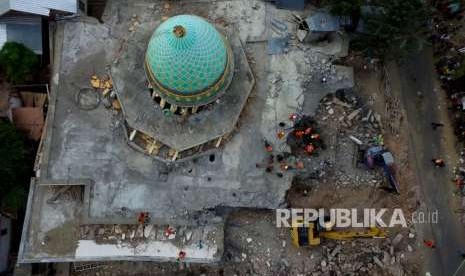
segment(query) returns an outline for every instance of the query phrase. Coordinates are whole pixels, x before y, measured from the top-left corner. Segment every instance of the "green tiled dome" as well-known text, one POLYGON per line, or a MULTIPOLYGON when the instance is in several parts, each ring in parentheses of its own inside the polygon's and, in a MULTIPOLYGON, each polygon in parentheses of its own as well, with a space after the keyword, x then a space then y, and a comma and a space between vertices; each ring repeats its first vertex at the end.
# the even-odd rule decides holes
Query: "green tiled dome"
POLYGON ((158 88, 167 100, 182 105, 184 101, 189 105, 195 105, 197 101, 202 102, 212 97, 221 90, 227 70, 230 49, 224 37, 207 21, 197 16, 189 15, 181 15, 170 18, 156 29, 149 42, 146 56, 145 65, 148 77, 154 88, 158 88))

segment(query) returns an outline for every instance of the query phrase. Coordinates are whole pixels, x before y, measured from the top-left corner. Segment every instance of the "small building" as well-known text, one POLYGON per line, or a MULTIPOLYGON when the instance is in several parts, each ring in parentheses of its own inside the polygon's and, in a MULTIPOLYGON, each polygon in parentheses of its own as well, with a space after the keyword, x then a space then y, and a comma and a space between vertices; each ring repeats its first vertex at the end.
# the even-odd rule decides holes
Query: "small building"
POLYGON ((77 13, 78 2, 75 0, 4 0, 0 2, 0 49, 7 41, 13 41, 24 44, 26 46, 37 54, 45 57, 45 63, 48 59, 48 20, 58 15, 69 15, 77 13))
POLYGON ((307 23, 309 32, 306 41, 313 42, 323 40, 327 37, 328 34, 339 31, 341 28, 339 18, 335 16, 330 15, 328 12, 320 10, 308 16, 305 22, 307 23))

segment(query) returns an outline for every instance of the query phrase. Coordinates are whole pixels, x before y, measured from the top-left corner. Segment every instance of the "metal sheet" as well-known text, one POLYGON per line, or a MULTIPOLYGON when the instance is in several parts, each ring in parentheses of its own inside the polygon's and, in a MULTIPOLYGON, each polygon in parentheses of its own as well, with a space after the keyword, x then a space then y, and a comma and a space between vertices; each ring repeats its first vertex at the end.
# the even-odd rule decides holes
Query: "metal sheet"
POLYGON ((49 16, 51 10, 54 10, 63 12, 76 13, 77 11, 77 0, 8 0, 4 0, 0 6, 0 14, 3 14, 11 10, 23 12, 45 16, 49 16))
POLYGON ((305 6, 305 0, 276 0, 276 5, 278 8, 285 9, 299 10, 303 10, 305 6))

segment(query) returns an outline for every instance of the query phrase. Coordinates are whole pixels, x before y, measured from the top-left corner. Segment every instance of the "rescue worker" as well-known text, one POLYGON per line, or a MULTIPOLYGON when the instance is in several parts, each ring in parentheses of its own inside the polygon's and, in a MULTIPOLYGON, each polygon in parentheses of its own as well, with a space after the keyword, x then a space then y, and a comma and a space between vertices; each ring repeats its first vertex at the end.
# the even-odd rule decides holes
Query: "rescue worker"
POLYGON ((302 138, 304 136, 305 132, 300 130, 296 130, 294 133, 297 138, 302 138))
POLYGON ((271 144, 266 140, 264 141, 265 145, 265 150, 268 152, 272 152, 273 150, 273 148, 271 144))
POLYGON ((444 160, 438 158, 435 158, 431 159, 431 160, 435 167, 444 167, 445 165, 445 164, 444 160))
POLYGON ((445 125, 441 123, 437 123, 433 122, 431 123, 433 130, 435 130, 439 127, 443 127, 445 125))
POLYGON ((423 240, 424 245, 432 249, 436 248, 435 247, 434 241, 432 240, 423 240))
POLYGON ((138 222, 140 225, 144 225, 146 221, 146 213, 142 212, 140 212, 138 216, 138 222))
POLYGON ((176 233, 176 230, 172 227, 167 227, 164 232, 165 236, 168 237, 171 235, 176 233))

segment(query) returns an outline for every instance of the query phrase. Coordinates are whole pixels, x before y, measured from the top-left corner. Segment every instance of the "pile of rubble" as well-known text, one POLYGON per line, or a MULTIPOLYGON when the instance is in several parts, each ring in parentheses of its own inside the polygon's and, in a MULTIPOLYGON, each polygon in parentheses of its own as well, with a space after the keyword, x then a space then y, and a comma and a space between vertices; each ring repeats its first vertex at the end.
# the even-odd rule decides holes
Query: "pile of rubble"
POLYGON ((359 166, 357 156, 360 146, 366 146, 383 145, 383 138, 381 134, 382 128, 381 116, 377 113, 363 105, 360 98, 355 95, 352 91, 338 91, 337 93, 328 95, 321 100, 320 106, 315 117, 322 132, 321 134, 326 143, 327 150, 322 152, 317 158, 310 158, 306 160, 306 167, 314 168, 313 176, 322 177, 326 175, 332 176, 332 182, 336 183, 336 188, 347 186, 379 186, 383 182, 383 178, 379 171, 370 170, 359 166))
POLYGON ((305 51, 305 56, 304 61, 307 66, 308 64, 308 77, 302 86, 306 87, 310 85, 311 81, 318 80, 325 83, 327 82, 331 83, 337 81, 336 67, 333 63, 334 60, 326 55, 321 53, 317 53, 309 51, 305 51))
POLYGON ((331 242, 322 247, 322 258, 319 264, 313 270, 311 275, 342 275, 348 273, 352 275, 371 275, 376 274, 375 271, 388 271, 390 275, 413 275, 414 273, 405 270, 404 262, 405 262, 409 253, 414 252, 415 234, 411 231, 406 238, 401 232, 395 236, 392 240, 388 238, 380 242, 376 245, 373 244, 373 240, 363 240, 363 239, 344 242, 331 242))
POLYGON ((352 138, 357 144, 364 143, 368 144, 373 142, 365 138, 372 138, 378 135, 382 129, 381 115, 364 106, 359 98, 352 93, 354 92, 347 90, 340 90, 333 95, 329 95, 322 99, 320 108, 321 118, 324 121, 337 119, 338 125, 344 127, 344 132, 355 137, 360 137, 360 142, 352 138), (325 110, 327 114, 323 114, 325 110))

